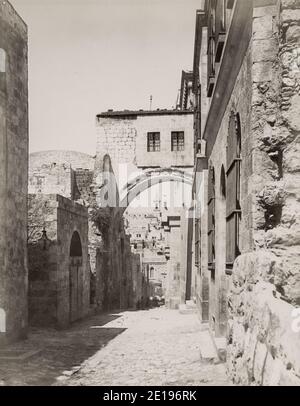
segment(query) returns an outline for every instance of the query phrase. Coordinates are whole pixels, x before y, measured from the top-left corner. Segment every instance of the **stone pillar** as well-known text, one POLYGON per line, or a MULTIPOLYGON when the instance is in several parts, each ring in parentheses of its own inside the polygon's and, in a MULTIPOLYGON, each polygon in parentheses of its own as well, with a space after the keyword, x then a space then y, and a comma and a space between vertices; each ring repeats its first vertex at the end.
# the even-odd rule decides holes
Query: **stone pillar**
POLYGON ((28 277, 27 262, 27 198, 28 176, 28 88, 27 65, 27 27, 8 2, 0 2, 0 175, 0 311, 0 345, 26 336, 27 324, 27 281, 28 277))
POLYGON ((207 202, 207 198, 208 172, 205 168, 202 172, 202 179, 199 196, 201 197, 200 206, 201 235, 201 246, 200 269, 201 275, 200 280, 200 284, 199 301, 198 305, 200 308, 200 320, 203 322, 208 322, 209 318, 209 282, 211 275, 208 269, 208 256, 207 243, 208 223, 207 202))

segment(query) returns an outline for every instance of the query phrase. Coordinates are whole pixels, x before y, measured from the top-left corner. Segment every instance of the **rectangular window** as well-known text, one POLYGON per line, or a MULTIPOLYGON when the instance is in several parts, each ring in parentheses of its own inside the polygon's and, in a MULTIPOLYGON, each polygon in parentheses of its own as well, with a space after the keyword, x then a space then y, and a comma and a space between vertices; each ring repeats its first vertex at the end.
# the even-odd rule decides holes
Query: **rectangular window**
POLYGON ((199 218, 198 217, 195 221, 195 266, 199 268, 200 270, 201 262, 201 223, 199 218))
POLYGON ((150 152, 159 152, 160 150, 160 133, 158 132, 149 132, 147 135, 147 151, 150 152))
POLYGON ((184 149, 184 132, 172 132, 171 135, 171 151, 183 151, 184 149))
POLYGON ((208 174, 208 270, 215 270, 215 175, 214 168, 210 166, 208 174))
POLYGON ((240 196, 240 176, 241 154, 241 130, 239 114, 237 113, 231 112, 229 124, 229 130, 227 144, 227 184, 226 197, 227 195, 226 204, 226 221, 227 225, 226 230, 226 271, 229 275, 232 272, 234 261, 240 254, 240 226, 242 211, 241 213, 240 196))

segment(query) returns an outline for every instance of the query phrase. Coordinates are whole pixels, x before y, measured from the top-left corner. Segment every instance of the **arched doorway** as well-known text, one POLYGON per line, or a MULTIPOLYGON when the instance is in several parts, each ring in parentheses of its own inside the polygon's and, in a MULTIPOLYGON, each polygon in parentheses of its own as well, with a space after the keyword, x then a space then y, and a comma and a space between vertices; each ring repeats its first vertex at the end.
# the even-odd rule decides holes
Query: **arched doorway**
POLYGON ((72 236, 70 246, 70 255, 69 278, 69 284, 70 322, 72 322, 80 318, 81 314, 82 306, 83 278, 83 274, 82 267, 83 263, 82 258, 82 249, 81 240, 78 232, 76 230, 72 236))

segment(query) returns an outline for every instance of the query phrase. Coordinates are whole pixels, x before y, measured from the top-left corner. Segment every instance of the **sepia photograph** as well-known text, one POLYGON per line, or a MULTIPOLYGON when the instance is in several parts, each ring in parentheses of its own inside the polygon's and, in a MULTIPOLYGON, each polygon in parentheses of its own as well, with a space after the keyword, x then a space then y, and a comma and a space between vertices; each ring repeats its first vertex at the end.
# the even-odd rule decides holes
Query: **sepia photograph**
POLYGON ((93 401, 118 400, 132 404, 145 400, 203 400, 204 394, 219 389, 234 396, 238 387, 300 387, 300 0, 0 0, 0 399, 12 387, 47 387, 50 393, 63 394, 67 387, 82 387, 79 393, 93 395, 93 401))

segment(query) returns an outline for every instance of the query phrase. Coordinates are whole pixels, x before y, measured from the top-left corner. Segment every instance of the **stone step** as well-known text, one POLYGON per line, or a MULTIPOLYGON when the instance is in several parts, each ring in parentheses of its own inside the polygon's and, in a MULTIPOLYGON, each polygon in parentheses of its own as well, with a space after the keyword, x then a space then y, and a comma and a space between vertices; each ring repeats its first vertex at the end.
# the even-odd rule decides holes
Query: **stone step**
POLYGON ((188 308, 186 304, 180 304, 179 307, 179 313, 182 314, 195 314, 196 312, 196 308, 188 308))
POLYGON ((200 358, 202 363, 209 364, 216 364, 220 363, 220 361, 215 345, 209 332, 209 330, 205 330, 207 331, 201 331, 199 335, 200 353, 200 358))
POLYGON ((196 303, 192 300, 187 300, 186 303, 186 307, 190 309, 196 309, 197 307, 196 303))

